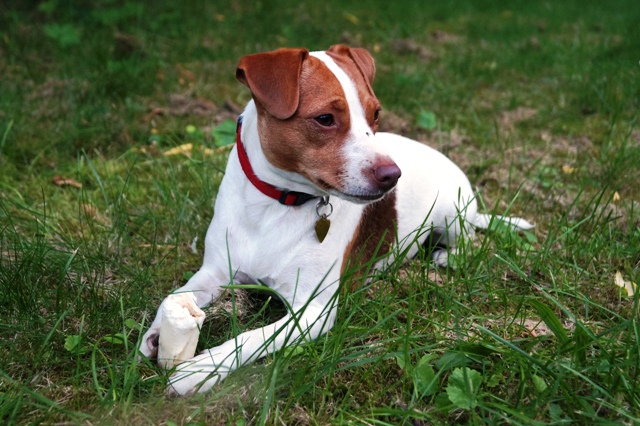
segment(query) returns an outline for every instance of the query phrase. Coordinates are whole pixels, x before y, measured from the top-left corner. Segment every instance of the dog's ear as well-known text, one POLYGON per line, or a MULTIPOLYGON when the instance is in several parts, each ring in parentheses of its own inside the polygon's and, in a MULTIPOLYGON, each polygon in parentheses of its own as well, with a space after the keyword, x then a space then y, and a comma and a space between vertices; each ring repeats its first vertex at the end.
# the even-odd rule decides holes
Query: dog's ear
POLYGON ((248 55, 241 59, 236 71, 236 80, 249 87, 255 99, 272 115, 279 119, 288 119, 296 112, 299 103, 300 83, 300 76, 303 62, 307 59, 309 52, 305 49, 279 49, 272 52, 260 53, 248 55))
POLYGON ((375 74, 375 65, 374 60, 368 51, 363 48, 351 48, 348 46, 339 44, 331 46, 327 52, 331 54, 348 56, 356 65, 366 80, 370 87, 372 86, 375 74))

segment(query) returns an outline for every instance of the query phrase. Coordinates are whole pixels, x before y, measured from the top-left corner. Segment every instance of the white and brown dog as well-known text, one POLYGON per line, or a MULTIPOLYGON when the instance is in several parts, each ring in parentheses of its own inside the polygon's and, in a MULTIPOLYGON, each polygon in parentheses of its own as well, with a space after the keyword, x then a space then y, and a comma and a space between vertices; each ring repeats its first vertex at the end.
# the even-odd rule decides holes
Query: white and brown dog
MULTIPOLYGON (((390 133, 378 133, 380 104, 372 89, 375 68, 373 59, 365 49, 337 45, 324 52, 310 52, 305 49, 284 49, 245 56, 240 62, 236 72, 237 79, 251 90, 253 97, 242 114, 236 146, 231 153, 215 205, 215 213, 206 236, 203 266, 178 292, 190 292, 199 306, 208 305, 220 295, 222 286, 234 283, 263 283, 278 293, 290 309, 285 317, 268 326, 246 332, 179 365, 170 379, 168 391, 181 395, 209 389, 235 369, 289 345, 316 338, 331 329, 335 321, 337 293, 342 273, 350 257, 368 260, 376 253, 390 253, 375 264, 378 269, 391 261, 395 252, 411 258, 426 241, 434 247, 433 258, 437 265, 447 265, 448 253, 455 252, 458 239, 473 237, 473 227, 486 227, 492 216, 479 214, 470 184, 464 173, 444 155, 420 143, 390 133)), ((141 352, 148 357, 156 356, 161 315, 160 311, 143 338, 141 352)), ((532 226, 521 219, 500 218, 518 229, 532 226)))

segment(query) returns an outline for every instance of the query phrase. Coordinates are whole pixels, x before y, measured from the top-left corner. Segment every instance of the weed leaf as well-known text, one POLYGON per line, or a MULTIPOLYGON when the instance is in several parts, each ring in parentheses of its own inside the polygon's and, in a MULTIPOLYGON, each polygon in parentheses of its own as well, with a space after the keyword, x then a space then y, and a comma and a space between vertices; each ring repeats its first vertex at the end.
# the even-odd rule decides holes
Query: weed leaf
POLYGON ((437 123, 435 114, 433 112, 429 111, 422 110, 418 115, 417 120, 417 125, 422 128, 426 130, 432 130, 436 127, 437 123))
POLYGON ((124 343, 125 337, 121 333, 117 333, 115 334, 105 335, 103 338, 104 340, 113 344, 118 344, 120 345, 124 343))
POLYGON ((467 363, 467 358, 464 353, 448 351, 436 362, 436 367, 440 370, 446 370, 457 367, 465 366, 467 363))
POLYGON ((440 392, 434 399, 434 403, 438 410, 442 411, 446 413, 450 411, 453 408, 451 402, 446 392, 440 392))
POLYGON ((438 388, 437 384, 436 375, 431 365, 425 363, 423 364, 418 364, 415 368, 413 374, 413 378, 416 389, 421 396, 426 396, 434 394, 438 388))
POLYGON ((533 383, 535 388, 538 393, 540 393, 544 392, 547 388, 548 387, 546 383, 543 378, 537 375, 533 375, 532 378, 533 383))
POLYGON ((67 335, 65 341, 64 348, 71 353, 75 355, 80 355, 86 353, 88 350, 81 345, 82 341, 82 335, 67 335))
POLYGON ((403 370, 409 368, 410 370, 411 366, 410 363, 407 362, 407 358, 406 354, 402 353, 396 355, 396 360, 399 367, 403 369, 403 370))
POLYGON ((236 123, 232 120, 225 120, 211 130, 212 137, 215 145, 220 147, 233 144, 235 141, 236 127, 236 123))
POLYGON ((500 379, 498 375, 497 374, 493 374, 485 384, 489 388, 498 386, 500 383, 500 379))
POLYGON ((284 353, 285 357, 294 357, 301 354, 305 351, 304 347, 301 345, 297 345, 293 346, 290 346, 285 348, 284 353))
POLYGON ((559 405, 555 404, 550 404, 549 409, 549 414, 552 420, 556 423, 565 423, 569 424, 570 422, 566 415, 565 416, 562 409, 559 405))
POLYGON ((482 377, 480 373, 467 367, 454 369, 449 378, 446 392, 451 402, 458 407, 467 410, 471 410, 477 406, 477 394, 482 381, 482 377))
POLYGON ((129 318, 125 320, 125 326, 130 329, 139 329, 140 325, 133 319, 131 318, 129 318))
POLYGON ((81 38, 81 32, 80 28, 71 24, 46 24, 43 28, 46 35, 57 42, 60 47, 64 48, 80 44, 81 38))
POLYGON ((529 243, 534 244, 538 243, 538 240, 534 233, 524 230, 526 231, 522 231, 522 233, 526 239, 529 243))

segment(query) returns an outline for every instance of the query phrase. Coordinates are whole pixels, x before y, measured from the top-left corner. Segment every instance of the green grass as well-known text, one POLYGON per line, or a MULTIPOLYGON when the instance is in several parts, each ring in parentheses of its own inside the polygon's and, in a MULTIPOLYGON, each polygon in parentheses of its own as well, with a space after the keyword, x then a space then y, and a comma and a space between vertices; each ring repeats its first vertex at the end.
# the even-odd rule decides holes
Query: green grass
MULTIPOLYGON (((640 6, 634 1, 599 2, 449 1, 437 2, 299 2, 285 8, 281 2, 186 2, 65 1, 26 2, 11 0, 0 5, 0 408, 2 424, 58 423, 109 424, 637 424, 640 420, 638 295, 631 297, 613 284, 616 271, 627 281, 640 282, 640 130, 637 123, 640 106, 640 6), (523 216, 537 224, 531 233, 519 234, 497 227, 465 246, 456 270, 434 270, 425 259, 394 266, 360 291, 341 293, 338 324, 327 336, 239 370, 208 394, 174 401, 163 396, 166 377, 154 364, 135 362, 137 341, 164 296, 185 282, 200 265, 204 238, 228 152, 226 127, 250 95, 232 76, 241 55, 287 45, 323 49, 339 41, 369 48, 378 62, 375 89, 383 105, 382 125, 435 146, 460 164, 475 185, 487 211, 523 216), (192 156, 162 154, 187 142, 194 145, 192 156), (416 125, 420 114, 435 116, 434 129, 416 125), (82 187, 55 185, 59 177, 71 179, 82 187)), ((199 348, 220 344, 236 331, 274 321, 284 309, 266 296, 237 290, 234 309, 230 296, 208 310, 199 348)))

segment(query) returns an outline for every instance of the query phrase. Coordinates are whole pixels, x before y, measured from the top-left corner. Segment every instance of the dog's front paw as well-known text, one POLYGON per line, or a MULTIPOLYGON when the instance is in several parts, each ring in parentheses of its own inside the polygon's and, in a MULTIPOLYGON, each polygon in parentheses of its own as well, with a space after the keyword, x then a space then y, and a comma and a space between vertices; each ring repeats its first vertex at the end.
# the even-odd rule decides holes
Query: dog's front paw
POLYGON ((229 367, 223 365, 222 360, 216 360, 217 356, 211 355, 212 350, 208 350, 203 353, 189 360, 178 365, 174 374, 170 376, 166 390, 166 394, 172 396, 184 396, 193 394, 197 392, 202 393, 206 392, 211 389, 214 385, 222 381, 229 373, 229 367))

